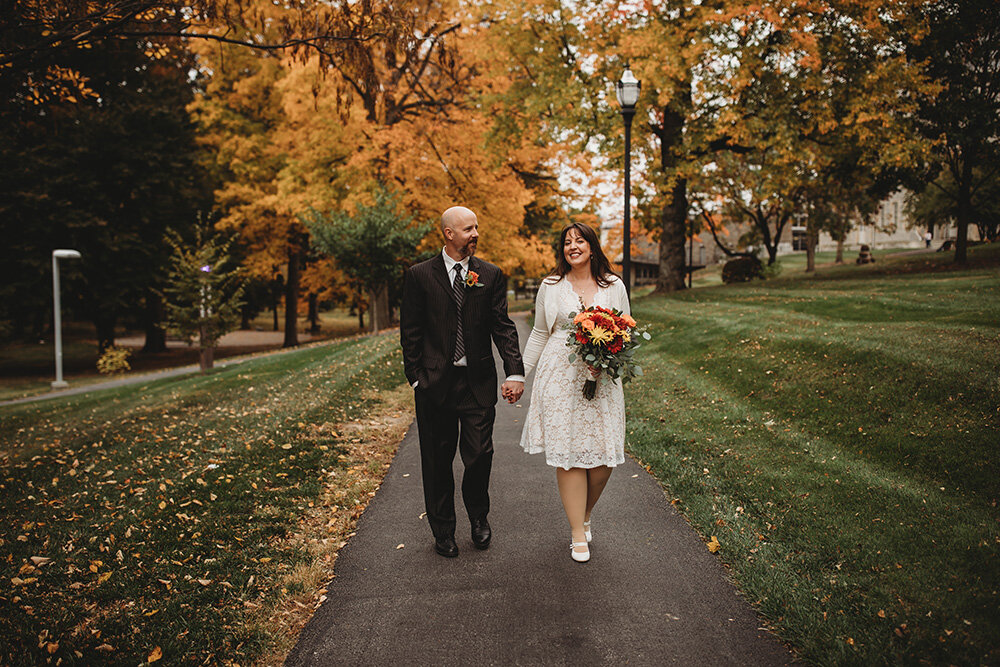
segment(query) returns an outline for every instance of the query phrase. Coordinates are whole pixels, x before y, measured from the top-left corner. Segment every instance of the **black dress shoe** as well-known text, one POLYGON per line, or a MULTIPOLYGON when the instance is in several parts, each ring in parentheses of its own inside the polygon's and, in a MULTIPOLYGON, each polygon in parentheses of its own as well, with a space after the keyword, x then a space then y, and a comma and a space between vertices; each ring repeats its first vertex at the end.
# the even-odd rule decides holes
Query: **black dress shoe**
POLYGON ((492 537, 491 529, 487 519, 484 517, 479 519, 475 519, 471 521, 471 530, 472 540, 476 549, 484 550, 488 548, 492 537))
POLYGON ((453 537, 451 536, 445 536, 447 537, 436 538, 434 547, 436 552, 442 556, 451 558, 453 557, 457 557, 459 553, 457 545, 453 537))

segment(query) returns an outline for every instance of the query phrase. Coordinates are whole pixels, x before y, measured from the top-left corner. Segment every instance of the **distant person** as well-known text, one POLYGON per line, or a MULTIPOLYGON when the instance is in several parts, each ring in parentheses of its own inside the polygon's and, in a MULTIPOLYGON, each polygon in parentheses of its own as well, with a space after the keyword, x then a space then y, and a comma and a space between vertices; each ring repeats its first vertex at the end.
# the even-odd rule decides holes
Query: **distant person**
POLYGON ((400 318, 400 334, 406 378, 414 389, 425 506, 437 553, 448 558, 457 556, 453 463, 458 448, 464 465, 462 496, 471 525, 472 542, 477 549, 488 549, 493 535, 487 517, 490 508, 489 485, 493 454, 493 434, 497 397, 497 373, 490 340, 498 348, 507 378, 502 387, 503 398, 514 404, 523 393, 523 369, 516 329, 507 312, 507 280, 500 268, 474 256, 479 236, 477 216, 468 208, 457 206, 448 209, 440 216, 444 247, 439 255, 406 270, 400 318))
POLYGON ((564 228, 559 241, 557 267, 554 273, 543 280, 537 292, 534 324, 524 351, 525 372, 536 371, 528 412, 521 436, 521 447, 529 453, 545 453, 546 464, 556 468, 558 488, 571 530, 571 558, 580 563, 590 559, 591 514, 607 483, 614 467, 624 462, 625 420, 623 387, 620 380, 600 379, 593 400, 586 399, 582 392, 584 382, 600 374, 582 360, 568 361, 565 330, 572 325, 572 314, 595 305, 616 309, 630 315, 630 305, 623 281, 614 273, 594 230, 585 224, 574 223, 564 228))
POLYGON ((931 231, 927 230, 924 235, 925 248, 930 248, 932 242, 933 236, 931 231))

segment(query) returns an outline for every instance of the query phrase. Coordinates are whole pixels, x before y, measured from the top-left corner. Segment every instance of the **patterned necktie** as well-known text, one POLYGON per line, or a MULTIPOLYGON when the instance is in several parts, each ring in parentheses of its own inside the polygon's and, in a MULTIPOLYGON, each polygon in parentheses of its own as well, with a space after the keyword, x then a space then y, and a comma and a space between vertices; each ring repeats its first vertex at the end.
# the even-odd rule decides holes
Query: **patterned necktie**
POLYGON ((462 309, 464 297, 464 281, 462 275, 462 268, 461 264, 456 263, 454 267, 455 269, 455 277, 453 283, 453 289, 457 307, 457 329, 455 351, 453 357, 453 363, 457 363, 461 358, 465 356, 464 339, 462 320, 462 309))

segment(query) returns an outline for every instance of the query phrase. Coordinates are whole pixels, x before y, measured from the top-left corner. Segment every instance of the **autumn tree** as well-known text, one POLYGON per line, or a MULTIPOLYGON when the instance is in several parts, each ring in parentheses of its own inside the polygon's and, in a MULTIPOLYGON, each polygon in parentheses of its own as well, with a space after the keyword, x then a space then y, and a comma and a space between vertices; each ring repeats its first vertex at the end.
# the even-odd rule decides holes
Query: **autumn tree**
MULTIPOLYGON (((919 77, 903 52, 904 36, 915 30, 907 12, 911 3, 888 2, 860 3, 845 2, 803 3, 790 0, 751 5, 725 1, 644 3, 641 11, 631 11, 616 3, 595 0, 569 5, 545 0, 533 4, 495 3, 496 46, 510 55, 503 63, 513 83, 506 98, 511 108, 527 106, 555 137, 574 136, 577 151, 598 149, 608 158, 605 167, 619 168, 621 123, 613 111, 611 87, 627 61, 643 85, 635 127, 634 160, 645 167, 645 178, 655 187, 660 243, 660 291, 679 289, 683 284, 685 239, 691 200, 690 182, 715 161, 756 152, 795 151, 805 145, 813 155, 821 155, 823 147, 841 141, 862 145, 864 161, 882 167, 912 161, 917 147, 899 127, 914 101, 898 91, 919 89, 919 77), (772 100, 781 100, 781 114, 768 112, 772 100)), ((786 163, 805 177, 815 171, 812 158, 799 165, 786 163)))
MULTIPOLYGON (((354 123, 363 114, 365 142, 346 167, 355 185, 348 194, 345 205, 380 182, 391 183, 403 193, 402 205, 420 218, 436 218, 445 209, 459 202, 478 212, 482 229, 480 252, 510 273, 542 273, 547 262, 547 248, 532 233, 524 233, 527 206, 546 196, 545 185, 555 181, 543 165, 553 152, 529 141, 491 142, 494 128, 505 120, 482 100, 483 91, 504 83, 493 78, 486 65, 495 55, 480 38, 484 28, 476 15, 480 9, 452 1, 420 2, 412 1, 392 3, 411 18, 414 35, 420 38, 369 41, 351 48, 351 59, 331 64, 349 103, 343 106, 354 123)), ((432 246, 441 242, 435 230, 426 241, 432 246)))
POLYGON ((373 39, 396 39, 406 31, 406 16, 394 10, 391 3, 354 2, 310 3, 262 3, 256 0, 65 0, 18 0, 11 9, 0 13, 0 92, 16 106, 29 107, 55 101, 98 97, 86 74, 72 65, 75 51, 114 48, 121 43, 142 44, 154 49, 206 41, 239 46, 267 53, 284 52, 303 57, 313 54, 327 60, 344 57, 345 50, 373 39))
POLYGON ((297 329, 298 303, 302 260, 308 249, 308 233, 298 220, 296 213, 278 192, 279 174, 289 161, 288 154, 276 138, 284 123, 284 111, 278 83, 288 74, 284 59, 280 55, 260 56, 240 47, 226 45, 199 54, 201 66, 212 69, 204 89, 190 109, 200 128, 202 144, 211 147, 211 169, 220 185, 216 192, 216 204, 221 215, 217 225, 219 229, 238 233, 243 247, 244 261, 250 275, 265 281, 274 281, 280 274, 284 290, 284 346, 292 346, 298 343, 297 329))

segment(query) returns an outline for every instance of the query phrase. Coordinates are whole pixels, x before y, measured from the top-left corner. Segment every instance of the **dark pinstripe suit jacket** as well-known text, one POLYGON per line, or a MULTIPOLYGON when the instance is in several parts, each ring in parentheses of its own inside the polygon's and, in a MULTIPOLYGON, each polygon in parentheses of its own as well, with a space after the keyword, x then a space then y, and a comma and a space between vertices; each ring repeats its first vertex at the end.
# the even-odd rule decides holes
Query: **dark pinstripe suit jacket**
MULTIPOLYGON (((430 392, 431 397, 442 394, 441 382, 452 363, 456 339, 457 309, 452 286, 446 271, 443 257, 439 254, 433 258, 409 268, 405 273, 400 319, 400 334, 406 378, 411 383, 419 381, 418 390, 430 392)), ((465 287, 463 307, 464 339, 470 386, 478 404, 487 407, 497 403, 497 380, 495 364, 490 344, 492 339, 500 353, 506 375, 523 375, 524 371, 515 326, 507 314, 507 280, 499 267, 473 256, 469 263, 469 270, 476 272, 483 287, 465 287)))

